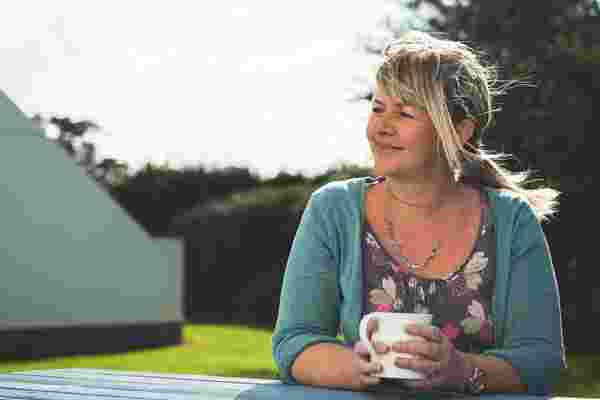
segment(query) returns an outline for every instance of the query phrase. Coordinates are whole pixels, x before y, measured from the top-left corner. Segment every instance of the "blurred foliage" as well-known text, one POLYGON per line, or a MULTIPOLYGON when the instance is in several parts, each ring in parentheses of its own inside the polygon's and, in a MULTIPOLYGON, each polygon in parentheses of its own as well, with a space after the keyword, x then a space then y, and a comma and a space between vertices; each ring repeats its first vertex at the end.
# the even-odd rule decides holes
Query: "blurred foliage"
POLYGON ((65 150, 68 156, 76 160, 76 163, 83 168, 86 173, 98 183, 105 187, 109 185, 121 182, 127 174, 128 167, 126 163, 117 160, 113 158, 105 158, 98 162, 96 145, 88 137, 90 133, 101 130, 101 126, 95 122, 90 120, 85 120, 75 121, 69 117, 52 116, 48 118, 43 117, 41 114, 37 114, 32 117, 32 121, 43 129, 48 136, 48 128, 55 127, 58 133, 55 137, 49 137, 49 139, 65 150))
POLYGON ((248 170, 244 168, 230 167, 222 169, 208 170, 202 167, 193 168, 187 167, 180 170, 174 169, 167 164, 159 166, 148 163, 144 167, 118 184, 111 187, 110 192, 118 203, 151 234, 155 236, 162 236, 167 234, 172 219, 180 213, 213 198, 219 198, 234 192, 246 190, 259 184, 259 178, 248 170))
POLYGON ((200 204, 173 219, 169 234, 183 239, 185 244, 185 303, 186 316, 190 321, 207 322, 231 322, 270 327, 275 321, 283 272, 292 241, 305 205, 310 195, 317 187, 334 180, 367 175, 368 169, 345 165, 313 177, 283 173, 264 181, 250 190, 240 191, 200 204))

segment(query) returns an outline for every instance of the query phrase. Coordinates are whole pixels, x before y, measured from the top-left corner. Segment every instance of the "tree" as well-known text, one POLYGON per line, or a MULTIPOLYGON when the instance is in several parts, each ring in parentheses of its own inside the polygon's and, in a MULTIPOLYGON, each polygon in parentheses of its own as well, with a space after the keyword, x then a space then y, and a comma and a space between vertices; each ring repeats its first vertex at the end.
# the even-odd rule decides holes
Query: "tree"
POLYGON ((201 167, 194 168, 188 167, 179 170, 171 168, 168 164, 158 165, 147 163, 144 167, 137 171, 120 184, 112 187, 111 192, 117 202, 153 236, 163 236, 168 235, 172 218, 193 207, 213 199, 223 197, 233 192, 247 190, 256 186, 259 182, 259 178, 251 173, 248 169, 231 167, 218 170, 208 171, 201 167))
POLYGON ((85 137, 90 132, 101 130, 101 126, 93 121, 87 120, 75 121, 68 117, 63 117, 53 116, 49 118, 44 118, 40 114, 36 114, 31 118, 38 126, 54 125, 58 130, 58 136, 53 140, 62 148, 66 151, 67 155, 75 159, 80 166, 85 170, 87 174, 106 187, 107 186, 121 181, 127 176, 128 165, 113 158, 106 158, 99 162, 97 160, 97 150, 95 144, 85 137))
MULTIPOLYGON (((597 0, 533 0, 525 2, 516 0, 506 0, 499 2, 492 2, 480 0, 399 0, 397 4, 410 10, 414 13, 412 22, 398 23, 398 19, 388 14, 378 24, 379 28, 387 32, 389 37, 397 37, 407 29, 416 28, 446 33, 448 38, 475 43, 503 65, 512 65, 523 62, 536 62, 540 56, 551 56, 565 48, 561 44, 561 38, 574 32, 585 33, 587 43, 595 40, 594 36, 598 31, 597 18, 600 14, 600 7, 597 0)), ((379 54, 385 43, 370 40, 363 47, 367 52, 379 54)))

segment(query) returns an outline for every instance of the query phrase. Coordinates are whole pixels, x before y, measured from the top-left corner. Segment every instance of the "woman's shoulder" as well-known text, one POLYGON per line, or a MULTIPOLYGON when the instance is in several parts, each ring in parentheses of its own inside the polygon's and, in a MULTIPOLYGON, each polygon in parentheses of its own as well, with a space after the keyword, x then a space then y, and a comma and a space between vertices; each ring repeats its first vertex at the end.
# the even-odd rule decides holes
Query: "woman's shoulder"
POLYGON ((522 195, 514 191, 506 189, 486 187, 482 187, 481 191, 482 190, 486 195, 489 201, 494 205, 514 210, 524 207, 528 207, 529 203, 527 199, 522 195))
POLYGON ((363 207, 365 190, 373 178, 369 177, 355 177, 355 178, 333 181, 329 182, 318 188, 313 192, 309 201, 311 208, 320 210, 323 212, 346 217, 359 215, 363 207))
POLYGON ((337 180, 329 182, 319 187, 313 192, 312 197, 316 197, 325 201, 334 201, 345 197, 350 198, 359 198, 366 187, 374 178, 370 177, 357 177, 341 180, 337 180))
POLYGON ((518 220, 537 220, 537 218, 534 210, 527 198, 523 195, 512 190, 485 187, 481 190, 486 194, 489 203, 497 221, 501 221, 505 223, 513 223, 518 220))

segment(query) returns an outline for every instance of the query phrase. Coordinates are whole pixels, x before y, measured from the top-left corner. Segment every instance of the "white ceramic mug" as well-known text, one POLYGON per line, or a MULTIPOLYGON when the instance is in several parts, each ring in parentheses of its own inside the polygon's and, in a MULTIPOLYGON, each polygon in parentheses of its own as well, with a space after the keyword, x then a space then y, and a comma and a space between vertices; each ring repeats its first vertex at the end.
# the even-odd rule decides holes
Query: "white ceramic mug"
POLYGON ((382 372, 374 375, 378 377, 414 380, 425 379, 424 375, 416 371, 397 367, 393 361, 398 357, 405 357, 409 358, 414 356, 408 354, 395 352, 390 349, 386 354, 377 354, 367 336, 367 327, 369 320, 376 318, 378 326, 372 337, 372 341, 382 342, 389 346, 398 341, 417 340, 424 340, 423 338, 406 333, 405 329, 407 325, 414 324, 431 324, 432 320, 432 314, 416 313, 402 313, 380 312, 374 312, 364 316, 361 321, 359 327, 359 332, 360 338, 366 345, 371 357, 371 361, 379 362, 383 367, 382 372))

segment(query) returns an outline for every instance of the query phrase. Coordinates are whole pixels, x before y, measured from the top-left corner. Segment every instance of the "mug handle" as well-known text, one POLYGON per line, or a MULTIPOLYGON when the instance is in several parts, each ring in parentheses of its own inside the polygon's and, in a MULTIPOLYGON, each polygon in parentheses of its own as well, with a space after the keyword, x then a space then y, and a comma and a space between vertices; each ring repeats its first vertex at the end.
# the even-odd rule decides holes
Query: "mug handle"
POLYGON ((360 322, 359 327, 359 336, 362 342, 366 345, 369 352, 371 353, 375 352, 372 344, 370 340, 368 339, 367 330, 368 323, 371 319, 376 317, 376 313, 370 313, 366 315, 365 315, 360 322))

